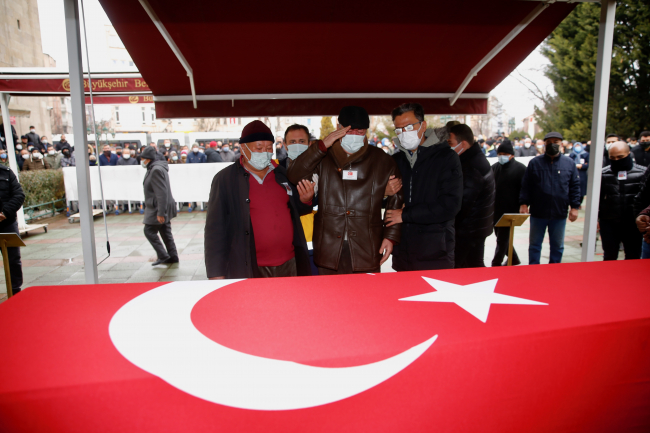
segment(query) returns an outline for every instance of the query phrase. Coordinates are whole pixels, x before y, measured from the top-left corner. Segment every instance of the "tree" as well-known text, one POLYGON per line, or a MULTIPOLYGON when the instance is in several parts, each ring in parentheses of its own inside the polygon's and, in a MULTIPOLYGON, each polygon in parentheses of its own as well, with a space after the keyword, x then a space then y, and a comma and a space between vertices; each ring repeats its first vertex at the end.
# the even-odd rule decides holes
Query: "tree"
POLYGON ((331 119, 331 117, 324 116, 321 120, 320 139, 323 139, 333 132, 334 132, 335 129, 331 119))
MULTIPOLYGON (((551 61, 544 74, 553 82, 556 95, 550 95, 531 89, 542 100, 542 107, 536 109, 537 121, 545 132, 553 130, 561 132, 567 139, 588 140, 591 136, 591 129, 600 11, 600 6, 592 3, 582 3, 558 26, 547 40, 541 52, 551 61)), ((625 0, 618 4, 616 14, 606 130, 625 136, 637 136, 641 131, 650 129, 650 3, 646 0, 625 0)))

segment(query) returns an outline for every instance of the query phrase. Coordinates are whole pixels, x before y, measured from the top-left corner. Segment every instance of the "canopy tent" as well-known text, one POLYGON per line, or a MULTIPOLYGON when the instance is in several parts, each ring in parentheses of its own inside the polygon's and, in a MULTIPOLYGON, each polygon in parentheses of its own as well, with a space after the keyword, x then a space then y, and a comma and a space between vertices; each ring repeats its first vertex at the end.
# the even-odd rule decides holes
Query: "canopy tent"
MULTIPOLYGON (((272 3, 254 2, 227 4, 188 0, 180 4, 167 0, 99 0, 153 93, 158 117, 217 117, 303 115, 334 115, 345 104, 361 104, 372 114, 388 114, 393 107, 407 100, 421 102, 427 114, 481 114, 487 111, 487 96, 574 8, 574 0, 525 1, 505 0, 490 2, 471 0, 418 4, 413 10, 401 11, 388 1, 345 3, 339 0, 306 4, 293 0, 272 3), (227 44, 229 58, 213 56, 214 47, 227 44)), ((590 165, 582 260, 593 261, 600 186, 603 150, 616 1, 602 0, 592 126, 593 159, 590 165)), ((83 137, 86 130, 85 97, 81 50, 79 0, 64 0, 74 134, 83 137)), ((88 154, 82 152, 76 166, 83 251, 87 283, 98 283, 92 214, 88 154)), ((0 92, 3 115, 8 116, 8 95, 0 92)))
POLYGON ((300 0, 237 2, 207 2, 199 0, 187 0, 180 4, 173 0, 99 0, 132 58, 153 92, 158 118, 333 115, 344 105, 363 105, 370 114, 386 115, 397 105, 411 99, 423 104, 426 114, 486 114, 488 94, 530 54, 574 8, 576 4, 506 0, 494 1, 470 0, 447 2, 420 2, 410 9, 393 1, 351 2, 344 0, 305 2, 300 0), (214 55, 216 46, 224 54, 214 55))

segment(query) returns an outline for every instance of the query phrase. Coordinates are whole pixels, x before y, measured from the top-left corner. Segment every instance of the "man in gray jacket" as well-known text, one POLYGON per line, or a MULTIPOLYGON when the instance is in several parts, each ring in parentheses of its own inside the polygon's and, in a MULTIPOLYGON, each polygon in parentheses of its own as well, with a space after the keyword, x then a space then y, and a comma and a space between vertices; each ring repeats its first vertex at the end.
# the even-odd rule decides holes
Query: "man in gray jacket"
POLYGON ((158 258, 151 266, 179 262, 177 250, 173 239, 170 220, 177 215, 175 203, 171 190, 167 162, 163 160, 156 160, 157 154, 155 148, 149 146, 141 153, 141 163, 147 170, 143 183, 146 208, 144 215, 144 234, 156 252, 158 258), (158 233, 161 235, 164 246, 161 242, 158 233))

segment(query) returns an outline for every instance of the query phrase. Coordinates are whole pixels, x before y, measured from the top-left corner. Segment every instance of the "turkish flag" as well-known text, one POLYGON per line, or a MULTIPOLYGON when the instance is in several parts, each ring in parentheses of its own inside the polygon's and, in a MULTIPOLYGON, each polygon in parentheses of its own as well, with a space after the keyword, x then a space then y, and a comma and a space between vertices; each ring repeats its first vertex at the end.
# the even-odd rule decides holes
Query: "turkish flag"
POLYGON ((554 431, 650 431, 650 296, 647 260, 631 261, 313 277, 221 281, 31 287, 0 305, 0 432, 176 432, 193 431, 309 432, 554 431))

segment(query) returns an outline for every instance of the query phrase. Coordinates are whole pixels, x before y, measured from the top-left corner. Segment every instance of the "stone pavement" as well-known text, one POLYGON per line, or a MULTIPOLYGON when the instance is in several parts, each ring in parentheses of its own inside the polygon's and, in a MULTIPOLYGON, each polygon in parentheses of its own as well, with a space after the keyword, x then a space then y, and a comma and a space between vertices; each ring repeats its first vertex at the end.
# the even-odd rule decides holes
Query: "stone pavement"
MULTIPOLYGON (((183 211, 172 222, 172 228, 179 254, 180 264, 151 266, 156 257, 154 251, 143 234, 142 216, 138 213, 131 214, 109 215, 107 219, 112 254, 98 266, 99 282, 107 284, 133 282, 151 282, 205 280, 206 276, 203 251, 205 212, 196 211, 191 213, 183 211)), ((79 222, 70 224, 64 214, 40 222, 49 222, 48 233, 33 232, 24 238, 27 246, 22 249, 24 288, 32 286, 81 284, 85 283, 79 222)), ((567 225, 563 262, 580 262, 581 244, 584 218, 582 211, 578 220, 567 225)), ((523 226, 516 229, 514 244, 523 265, 529 263, 527 254, 529 225, 527 221, 523 226)), ((106 244, 102 217, 97 217, 94 222, 98 262, 106 257, 106 244)), ((490 266, 496 244, 494 234, 486 240, 485 263, 490 266)), ((542 263, 548 263, 549 247, 547 235, 542 253, 542 263)), ((6 298, 6 290, 3 283, 0 289, 0 302, 6 298)), ((392 271, 389 260, 382 267, 383 272, 392 271)), ((597 260, 602 259, 602 250, 598 241, 597 260)), ((618 258, 623 259, 623 251, 618 258)))

